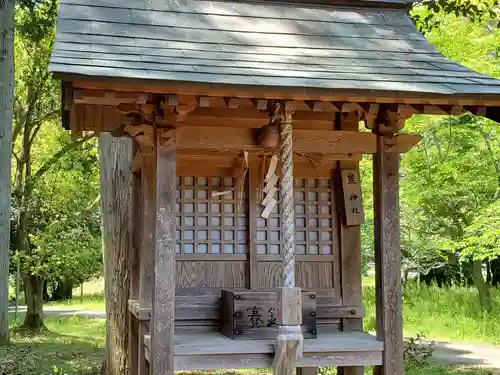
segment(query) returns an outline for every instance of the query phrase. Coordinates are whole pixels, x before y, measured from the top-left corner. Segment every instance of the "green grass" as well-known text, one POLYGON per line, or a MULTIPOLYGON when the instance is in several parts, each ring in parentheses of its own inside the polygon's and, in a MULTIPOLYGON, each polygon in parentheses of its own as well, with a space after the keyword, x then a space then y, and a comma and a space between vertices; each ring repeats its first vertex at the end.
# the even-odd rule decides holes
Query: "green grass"
POLYGON ((11 335, 12 346, 0 347, 0 374, 11 375, 43 375, 50 374, 85 375, 98 374, 103 359, 105 340, 105 319, 88 319, 76 317, 66 317, 62 318, 47 318, 45 322, 47 330, 36 335, 29 335, 19 329, 13 328, 11 335), (61 372, 54 372, 55 367, 61 372))
POLYGON ((83 300, 79 297, 75 297, 71 300, 52 302, 46 303, 44 306, 56 307, 61 308, 71 308, 88 310, 97 311, 104 310, 105 304, 103 295, 95 294, 97 295, 84 296, 83 300))
MULTIPOLYGON (((477 292, 474 288, 454 287, 441 289, 436 286, 419 285, 415 282, 410 282, 405 286, 403 301, 404 332, 406 336, 415 336, 418 332, 430 339, 456 341, 463 341, 494 344, 500 344, 500 290, 491 290, 494 301, 492 311, 488 313, 482 312, 480 308, 477 292)), ((375 287, 366 285, 363 290, 366 313, 364 324, 367 331, 375 331, 375 287)))

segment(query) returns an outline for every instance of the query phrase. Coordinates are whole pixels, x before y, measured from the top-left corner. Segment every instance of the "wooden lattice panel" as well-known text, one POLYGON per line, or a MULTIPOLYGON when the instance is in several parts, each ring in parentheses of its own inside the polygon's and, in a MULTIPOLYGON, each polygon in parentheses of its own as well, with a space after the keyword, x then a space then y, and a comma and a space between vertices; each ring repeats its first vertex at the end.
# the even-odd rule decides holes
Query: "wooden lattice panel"
POLYGON ((185 176, 177 178, 176 254, 248 254, 248 225, 246 188, 239 202, 237 190, 238 186, 237 179, 232 177, 204 177, 185 176), (213 196, 212 193, 230 191, 223 195, 213 196))
POLYGON ((332 222, 332 200, 331 179, 308 179, 296 178, 294 186, 295 204, 295 223, 296 227, 295 242, 295 254, 318 255, 332 255, 334 252, 333 245, 332 222))
MULTIPOLYGON (((310 179, 296 178, 294 183, 295 217, 295 250, 298 255, 334 255, 332 227, 332 200, 331 179, 310 179)), ((275 255, 280 254, 281 245, 280 226, 280 204, 277 204, 267 220, 258 215, 256 235, 257 253, 275 255)))

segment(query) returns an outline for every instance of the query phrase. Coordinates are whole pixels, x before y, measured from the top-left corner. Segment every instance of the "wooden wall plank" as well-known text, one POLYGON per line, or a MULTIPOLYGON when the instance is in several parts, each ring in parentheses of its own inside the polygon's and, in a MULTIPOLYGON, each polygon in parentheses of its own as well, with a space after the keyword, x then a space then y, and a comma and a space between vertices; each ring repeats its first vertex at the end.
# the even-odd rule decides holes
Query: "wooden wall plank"
POLYGON ((296 285, 301 288, 306 290, 321 289, 329 289, 334 287, 333 282, 333 262, 296 262, 296 285))
POLYGON ((163 143, 163 140, 159 140, 156 149, 157 166, 156 171, 156 229, 154 259, 154 281, 153 285, 154 295, 152 307, 151 342, 151 357, 150 361, 151 375, 174 375, 174 329, 175 307, 175 242, 176 180, 176 152, 169 142, 163 143))
MULTIPOLYGON (((302 262, 296 261, 296 285, 301 288, 309 290, 322 289, 328 289, 333 288, 333 263, 329 261, 325 262, 302 262)), ((280 267, 280 261, 266 261, 264 262, 258 262, 259 278, 259 288, 275 288, 281 286, 282 267, 280 267)))
POLYGON ((373 160, 374 190, 375 244, 377 323, 377 339, 384 341, 383 365, 376 368, 375 374, 402 374, 404 370, 403 353, 402 306, 401 275, 400 271, 401 263, 400 237, 399 206, 398 198, 399 190, 398 176, 399 168, 399 159, 397 154, 388 153, 385 146, 386 140, 384 136, 378 136, 378 151, 373 160))
POLYGON ((216 260, 216 255, 213 261, 177 261, 176 266, 177 278, 176 283, 178 288, 192 288, 196 287, 207 288, 219 287, 232 288, 245 288, 247 285, 247 270, 246 261, 227 261, 221 262, 216 260))

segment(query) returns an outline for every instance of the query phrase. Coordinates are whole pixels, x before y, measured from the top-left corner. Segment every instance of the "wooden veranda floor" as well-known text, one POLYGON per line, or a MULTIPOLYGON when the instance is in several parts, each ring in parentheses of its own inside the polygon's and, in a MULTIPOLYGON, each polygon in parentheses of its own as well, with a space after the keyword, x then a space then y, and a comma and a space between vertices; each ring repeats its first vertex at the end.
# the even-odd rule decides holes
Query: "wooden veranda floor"
MULTIPOLYGON (((274 340, 234 340, 216 332, 208 332, 205 333, 175 334, 175 370, 207 370, 219 368, 233 369, 240 368, 270 368, 274 354, 274 340)), ((334 332, 320 334, 317 339, 305 340, 304 345, 304 357, 296 366, 301 367, 382 365, 383 342, 377 341, 374 336, 361 332, 334 332)), ((150 359, 150 336, 145 336, 146 356, 150 359)))

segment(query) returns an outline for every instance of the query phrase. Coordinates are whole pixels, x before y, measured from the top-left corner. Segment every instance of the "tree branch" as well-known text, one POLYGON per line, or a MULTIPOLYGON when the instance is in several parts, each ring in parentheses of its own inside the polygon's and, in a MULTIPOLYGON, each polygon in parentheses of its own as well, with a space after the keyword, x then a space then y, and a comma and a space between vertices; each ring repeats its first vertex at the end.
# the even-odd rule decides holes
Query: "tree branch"
POLYGON ((35 185, 44 174, 63 156, 68 152, 73 150, 90 139, 94 137, 95 133, 92 133, 72 143, 68 144, 61 149, 57 152, 37 170, 35 174, 28 180, 26 188, 26 196, 30 196, 32 192, 35 185))

